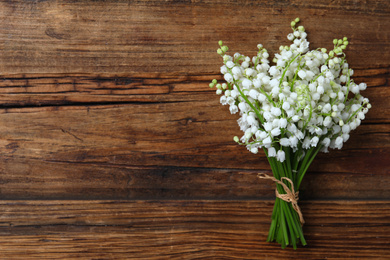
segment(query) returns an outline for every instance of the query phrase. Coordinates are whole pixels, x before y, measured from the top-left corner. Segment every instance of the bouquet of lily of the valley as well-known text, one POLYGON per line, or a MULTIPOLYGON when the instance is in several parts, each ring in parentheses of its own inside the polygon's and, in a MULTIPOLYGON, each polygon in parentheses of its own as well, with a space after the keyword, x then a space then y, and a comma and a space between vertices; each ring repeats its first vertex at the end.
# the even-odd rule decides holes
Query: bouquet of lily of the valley
POLYGON ((350 131, 359 126, 371 106, 368 99, 359 94, 368 86, 364 83, 356 84, 351 78, 353 71, 348 65, 344 51, 348 44, 347 38, 333 40, 334 48, 329 52, 324 48, 309 51, 309 43, 306 38, 307 34, 303 26, 295 26, 299 22, 299 17, 291 22, 292 32, 286 37, 293 43, 289 46, 280 46, 280 53, 276 54, 271 65, 268 59, 270 55, 263 46, 259 43, 257 55, 252 58, 236 53, 232 56, 227 55, 228 47, 219 42, 220 47, 217 52, 222 56, 224 65, 220 68, 226 82, 221 84, 213 80, 209 87, 216 87, 222 105, 229 105, 231 114, 239 113, 238 125, 244 133, 241 138, 235 136, 234 140, 241 145, 245 145, 249 151, 256 154, 262 148, 266 154, 274 176, 259 174, 260 178, 270 179, 276 182, 276 199, 272 215, 272 220, 267 241, 277 241, 284 248, 291 244, 295 249, 299 242, 306 245, 302 229, 304 220, 298 204, 298 191, 306 171, 319 151, 328 152, 328 148, 342 148, 344 142, 348 141, 350 131))

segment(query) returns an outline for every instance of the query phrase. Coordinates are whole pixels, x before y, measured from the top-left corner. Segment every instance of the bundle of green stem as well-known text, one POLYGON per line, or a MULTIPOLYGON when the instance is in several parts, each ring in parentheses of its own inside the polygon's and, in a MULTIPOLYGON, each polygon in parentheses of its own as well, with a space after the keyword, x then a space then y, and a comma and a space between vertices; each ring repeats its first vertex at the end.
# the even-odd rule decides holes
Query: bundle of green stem
MULTIPOLYGON (((299 242, 303 245, 307 244, 304 237, 302 228, 304 221, 299 208, 294 207, 294 198, 288 199, 283 199, 283 195, 288 193, 297 195, 300 185, 307 170, 317 154, 320 151, 321 147, 320 145, 304 151, 301 148, 294 152, 290 147, 282 147, 286 155, 286 160, 282 162, 278 161, 275 157, 268 157, 266 148, 264 149, 272 170, 274 178, 270 178, 276 180, 276 194, 280 196, 276 198, 274 207, 271 219, 272 219, 267 242, 275 241, 281 244, 282 248, 286 248, 288 245, 292 245, 295 250, 299 242)), ((259 176, 261 178, 265 177, 259 176)))

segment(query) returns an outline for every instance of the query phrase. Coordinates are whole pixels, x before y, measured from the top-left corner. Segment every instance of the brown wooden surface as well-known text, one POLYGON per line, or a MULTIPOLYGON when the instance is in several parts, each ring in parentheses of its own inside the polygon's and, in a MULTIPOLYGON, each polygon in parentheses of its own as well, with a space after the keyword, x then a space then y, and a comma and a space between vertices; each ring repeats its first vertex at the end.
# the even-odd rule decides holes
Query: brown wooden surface
POLYGON ((390 259, 389 229, 390 225, 390 90, 389 86, 390 54, 390 2, 386 0, 352 1, 221 1, 12 1, 0 1, 0 209, 0 259, 70 259, 74 258, 97 259, 344 259, 390 259), (222 79, 219 74, 220 58, 216 53, 217 41, 222 39, 233 51, 254 56, 257 44, 262 43, 272 54, 282 44, 286 44, 290 20, 299 16, 308 33, 311 47, 332 47, 332 38, 349 37, 347 56, 356 82, 365 82, 369 85, 363 95, 369 98, 373 106, 360 127, 354 131, 342 150, 335 150, 317 157, 304 180, 300 193, 300 201, 306 221, 305 232, 309 246, 296 251, 280 249, 278 245, 264 242, 269 226, 274 194, 273 184, 256 179, 257 172, 271 173, 264 154, 252 155, 232 141, 233 136, 241 134, 234 116, 219 104, 218 97, 207 85, 213 78, 222 79))
POLYGON ((387 222, 390 217, 390 203, 381 201, 354 202, 350 201, 306 201, 300 204, 307 220, 304 229, 310 245, 302 248, 281 250, 278 245, 264 242, 274 201, 213 201, 180 200, 172 201, 71 201, 4 201, 0 204, 3 210, 0 225, 0 249, 4 258, 11 257, 26 259, 84 258, 93 259, 248 259, 302 259, 315 257, 317 259, 341 258, 346 259, 386 259, 390 245, 390 227, 387 222))

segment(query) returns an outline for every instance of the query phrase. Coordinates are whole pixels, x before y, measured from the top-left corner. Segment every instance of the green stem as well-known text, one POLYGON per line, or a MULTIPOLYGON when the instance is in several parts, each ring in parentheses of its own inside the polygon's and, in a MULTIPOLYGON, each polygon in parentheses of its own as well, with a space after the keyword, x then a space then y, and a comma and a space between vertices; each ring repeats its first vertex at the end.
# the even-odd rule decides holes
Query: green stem
POLYGON ((281 78, 279 84, 279 88, 282 85, 285 75, 290 66, 300 54, 299 52, 286 66, 284 70, 281 78))
MULTIPOLYGON (((271 219, 272 219, 267 240, 269 242, 275 241, 281 244, 281 247, 284 248, 290 245, 296 250, 299 241, 301 245, 307 245, 298 213, 294 209, 291 203, 276 197, 274 207, 271 219)), ((286 159, 284 162, 280 162, 274 157, 268 157, 267 149, 265 147, 264 150, 271 167, 274 177, 280 181, 282 177, 286 177, 292 180, 295 191, 298 191, 302 180, 307 170, 322 146, 319 145, 306 151, 304 158, 300 161, 301 154, 303 150, 299 145, 297 151, 293 152, 291 148, 287 147, 274 147, 278 149, 283 149, 286 155, 286 159)), ((286 193, 283 187, 279 183, 275 186, 277 190, 281 195, 286 193)), ((290 183, 286 181, 283 182, 291 189, 290 183)))
POLYGON ((236 86, 241 96, 245 101, 253 110, 263 126, 264 123, 264 120, 260 113, 257 109, 248 99, 241 90, 238 85, 238 84, 235 83, 236 86))
POLYGON ((309 150, 310 152, 310 153, 308 152, 305 156, 304 160, 301 166, 301 168, 298 174, 298 179, 296 187, 297 191, 298 190, 305 174, 312 162, 322 147, 322 145, 318 145, 317 147, 314 147, 309 150))
POLYGON ((298 66, 295 73, 294 77, 291 83, 290 90, 292 93, 294 86, 295 82, 298 75, 298 73, 301 67, 301 62, 303 58, 303 56, 301 56, 300 60, 299 58, 298 66))
MULTIPOLYGON (((300 241, 302 245, 306 245, 306 242, 303 236, 303 233, 298 214, 294 210, 291 203, 284 201, 279 198, 276 198, 274 208, 271 219, 272 220, 267 241, 270 242, 275 241, 281 244, 282 248, 284 248, 290 245, 296 250, 298 241, 300 241)), ((291 170, 291 151, 288 149, 284 149, 286 154, 286 160, 282 163, 278 161, 273 157, 267 157, 269 161, 274 177, 280 180, 283 177, 287 177, 291 179, 295 179, 295 175, 291 170)), ((277 184, 277 189, 280 194, 286 193, 281 185, 277 184)), ((268 150, 264 149, 266 153, 266 155, 268 150)), ((286 182, 287 186, 290 184, 286 182)))
POLYGON ((287 226, 286 225, 285 216, 287 212, 285 209, 284 205, 282 202, 280 205, 281 226, 283 230, 283 238, 284 244, 286 247, 289 243, 288 234, 287 226))
POLYGON ((280 215, 279 210, 279 205, 278 207, 279 201, 280 200, 275 200, 275 203, 273 211, 271 218, 272 220, 269 232, 267 239, 267 242, 270 242, 274 241, 275 237, 275 233, 276 225, 278 221, 278 216, 280 215))

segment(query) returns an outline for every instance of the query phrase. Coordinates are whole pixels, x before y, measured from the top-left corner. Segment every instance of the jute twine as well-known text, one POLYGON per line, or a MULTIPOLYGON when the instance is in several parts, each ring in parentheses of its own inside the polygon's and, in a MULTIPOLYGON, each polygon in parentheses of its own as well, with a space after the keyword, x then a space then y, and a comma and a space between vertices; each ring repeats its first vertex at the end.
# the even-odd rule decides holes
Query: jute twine
POLYGON ((302 226, 305 222, 302 213, 298 204, 299 197, 298 196, 299 192, 295 192, 294 187, 292 180, 286 177, 282 177, 280 181, 274 177, 263 173, 258 173, 258 177, 262 179, 269 179, 281 185, 286 193, 287 194, 280 194, 277 189, 276 187, 275 191, 276 197, 277 197, 287 202, 291 203, 294 210, 298 213, 300 220, 302 226), (291 183, 291 189, 289 189, 287 185, 282 181, 285 180, 291 183))

